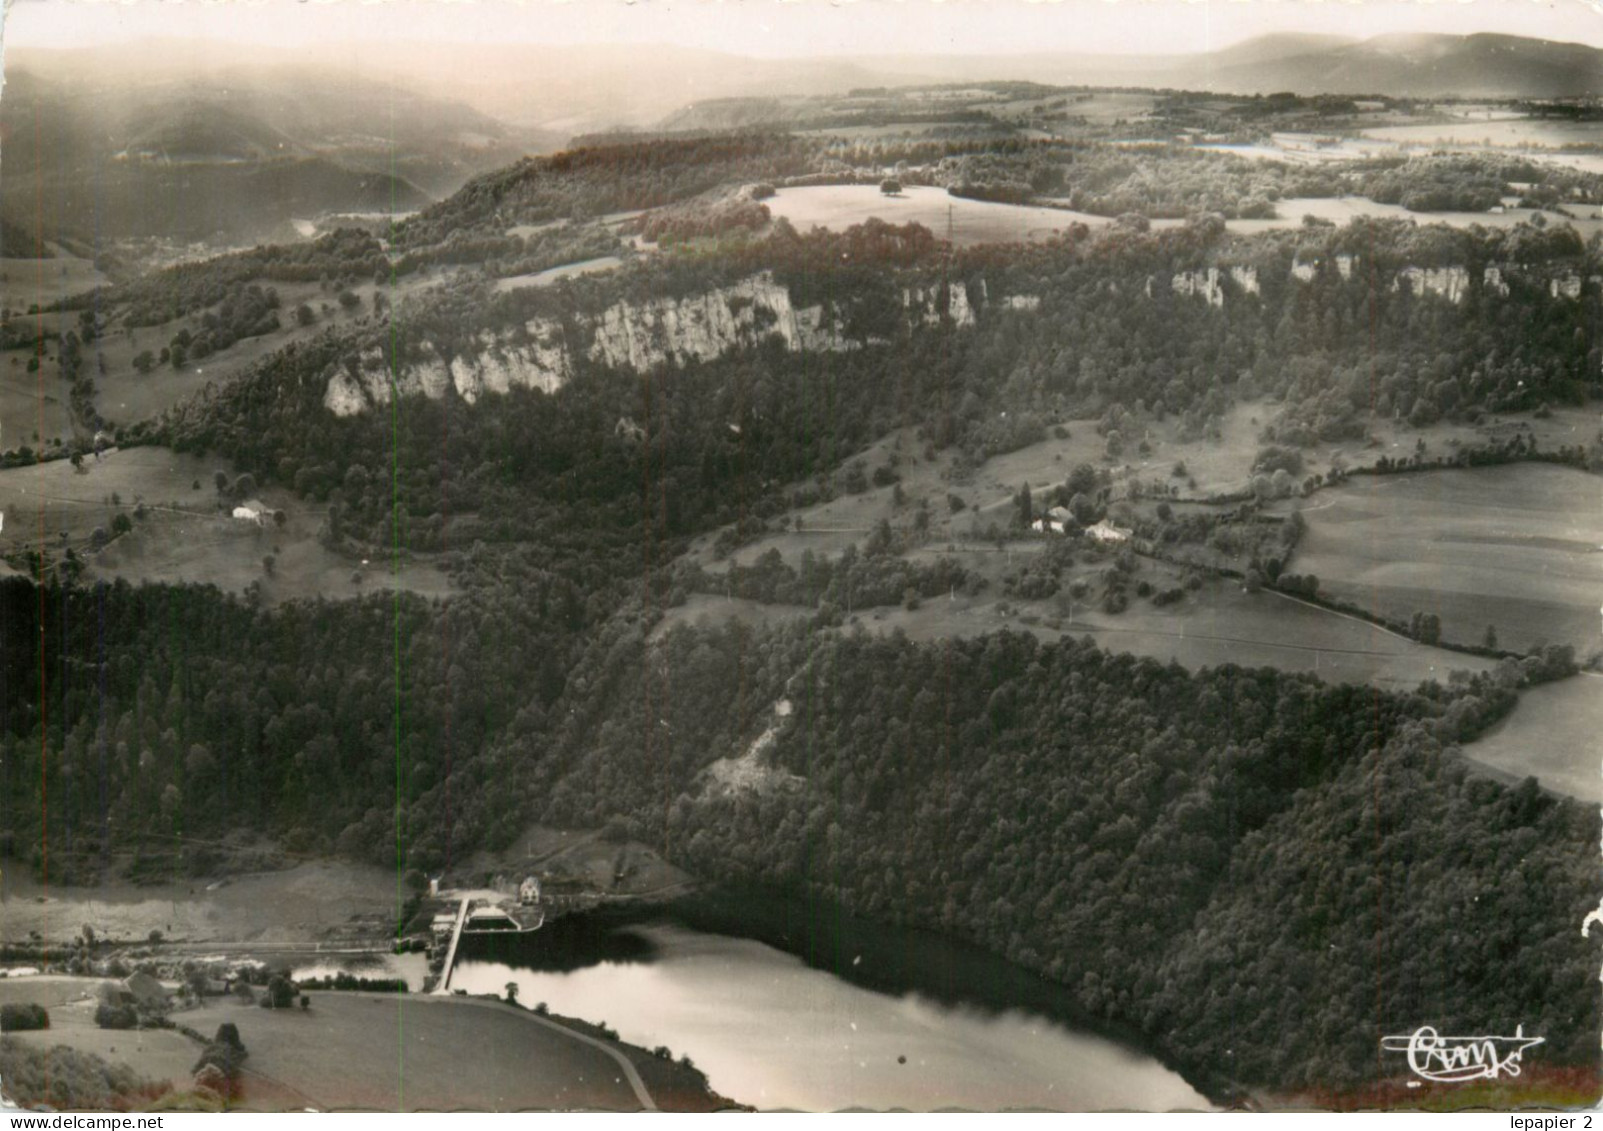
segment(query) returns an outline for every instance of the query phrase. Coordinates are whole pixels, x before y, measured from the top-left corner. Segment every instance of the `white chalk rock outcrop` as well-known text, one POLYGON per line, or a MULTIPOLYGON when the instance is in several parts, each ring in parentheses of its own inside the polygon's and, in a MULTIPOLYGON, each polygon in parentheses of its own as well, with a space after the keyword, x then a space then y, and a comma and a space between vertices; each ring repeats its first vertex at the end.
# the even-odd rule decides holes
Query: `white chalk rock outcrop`
POLYGON ((1171 288, 1175 294, 1205 297, 1210 305, 1218 307, 1223 306, 1224 300, 1223 290, 1220 284, 1220 273, 1217 268, 1209 268, 1205 271, 1201 270, 1176 273, 1171 279, 1171 288))
MULTIPOLYGON (((486 394, 502 394, 519 387, 555 391, 570 378, 576 348, 591 360, 614 367, 645 371, 660 365, 713 360, 735 349, 755 346, 776 334, 790 351, 835 352, 859 348, 864 343, 848 338, 839 315, 820 306, 794 307, 788 290, 765 273, 724 288, 679 298, 652 299, 642 303, 618 302, 595 316, 577 319, 578 343, 567 341, 561 324, 551 320, 533 319, 520 332, 480 333, 470 349, 446 360, 427 341, 413 348, 411 357, 393 371, 386 353, 376 346, 363 352, 354 365, 329 374, 323 402, 327 410, 344 417, 389 403, 394 396, 420 393, 436 400, 452 390, 471 404, 486 394)), ((939 324, 944 290, 946 315, 957 327, 971 327, 977 319, 964 284, 905 290, 903 299, 909 323, 939 324)))
POLYGON ((1416 297, 1431 294, 1443 297, 1454 303, 1461 302, 1468 289, 1469 279, 1467 270, 1461 267, 1422 268, 1409 267, 1399 272, 1398 279, 1394 281, 1393 290, 1405 285, 1416 297))
POLYGON ((1582 281, 1579 275, 1571 273, 1566 275, 1556 277, 1550 281, 1550 292, 1552 297, 1559 298, 1576 299, 1580 297, 1582 285, 1582 281))

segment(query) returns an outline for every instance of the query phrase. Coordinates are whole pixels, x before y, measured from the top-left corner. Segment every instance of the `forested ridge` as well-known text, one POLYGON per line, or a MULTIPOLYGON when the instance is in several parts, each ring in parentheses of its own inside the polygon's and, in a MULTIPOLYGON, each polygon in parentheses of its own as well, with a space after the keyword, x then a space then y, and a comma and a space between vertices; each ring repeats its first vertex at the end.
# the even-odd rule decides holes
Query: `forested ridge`
POLYGON ((1171 232, 1075 231, 1053 244, 948 253, 932 238, 874 222, 841 234, 789 231, 714 255, 665 255, 621 273, 499 295, 472 283, 399 308, 386 327, 324 336, 277 352, 222 389, 131 435, 227 455, 259 476, 337 505, 342 531, 370 543, 404 542, 421 550, 576 530, 583 539, 644 524, 671 537, 779 509, 783 490, 830 475, 846 456, 897 425, 917 425, 937 448, 956 446, 973 462, 1034 440, 1052 420, 1120 409, 1131 427, 1176 414, 1200 437, 1237 398, 1269 397, 1283 404, 1270 430, 1285 442, 1361 438, 1371 413, 1417 423, 1585 401, 1603 380, 1597 283, 1603 255, 1568 229, 1472 233, 1377 222, 1237 239, 1205 220, 1171 232), (322 406, 329 375, 375 349, 400 368, 425 341, 443 359, 475 356, 485 332, 520 333, 530 318, 552 319, 573 343, 586 341, 583 323, 615 303, 707 291, 768 269, 798 307, 824 302, 859 348, 826 356, 767 344, 646 374, 612 370, 573 347, 573 379, 555 396, 515 389, 480 406, 414 397, 392 411, 336 417, 322 406), (951 280, 981 312, 973 328, 908 323, 903 293, 951 280), (1257 294, 1227 276, 1220 307, 1171 289, 1169 277, 1215 264, 1253 269, 1257 294), (1400 271, 1452 265, 1469 280, 1459 302, 1393 285, 1400 271), (557 499, 582 508, 583 522, 544 522, 557 499), (1552 279, 1575 276, 1580 298, 1554 297, 1552 279), (1006 310, 1001 299, 1020 293, 1040 301, 1030 312, 1006 310), (641 426, 641 436, 618 435, 620 418, 641 426), (1291 274, 1300 263, 1314 272, 1309 282, 1291 274))
POLYGON ((1546 1034, 1549 1064, 1595 1064, 1597 941, 1582 939, 1577 925, 1594 904, 1598 815, 1588 806, 1469 777, 1452 749, 1510 709, 1514 691, 1494 676, 1404 696, 1231 666, 1199 673, 1097 650, 1089 641, 1043 645, 1027 634, 916 645, 898 637, 730 627, 675 631, 654 647, 616 636, 592 648, 575 679, 628 692, 558 731, 548 769, 528 772, 555 819, 590 823, 625 810, 636 828, 699 874, 827 898, 865 916, 960 935, 1071 986, 1094 1016, 1135 1030, 1218 1090, 1233 1085, 1344 1088, 1395 1071, 1376 1056, 1380 1034, 1411 1031, 1427 1017, 1443 1031, 1481 1031, 1488 1017, 1532 1017, 1525 1031, 1546 1034), (771 750, 777 773, 758 792, 719 792, 693 776, 710 749, 736 753, 766 722, 778 696, 793 703, 771 750))
POLYGON ((1068 985, 1093 1017, 1138 1034, 1208 1088, 1354 1086, 1392 1071, 1375 1054, 1379 1035, 1428 1022, 1464 1030, 1512 1016, 1546 1037, 1544 1064, 1592 1064, 1599 1021, 1595 946, 1576 927, 1595 901, 1595 810, 1468 775, 1451 748, 1508 711, 1515 695, 1507 673, 1401 696, 1235 666, 1199 672, 1014 633, 927 644, 807 626, 677 628, 651 643, 652 617, 636 601, 600 625, 586 619, 575 588, 502 563, 505 585, 441 606, 390 596, 262 611, 209 589, 161 586, 39 590, 19 579, 4 583, 6 742, 1 757, 6 839, 56 881, 92 881, 113 849, 135 851, 134 871, 207 873, 218 862, 207 842, 244 829, 276 838, 292 853, 340 853, 397 864, 415 876, 461 861, 472 847, 505 845, 531 820, 584 827, 614 821, 696 874, 829 899, 870 918, 954 933, 1068 985), (743 793, 711 788, 703 772, 772 726, 780 697, 794 708, 778 725, 763 786, 743 793))

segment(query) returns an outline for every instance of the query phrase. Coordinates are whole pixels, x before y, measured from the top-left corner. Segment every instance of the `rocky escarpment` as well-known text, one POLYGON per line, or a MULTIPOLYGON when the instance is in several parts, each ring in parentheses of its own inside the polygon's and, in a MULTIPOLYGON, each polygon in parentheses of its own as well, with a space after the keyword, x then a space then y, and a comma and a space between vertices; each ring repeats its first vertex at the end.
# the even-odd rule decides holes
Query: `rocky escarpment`
MULTIPOLYGON (((427 341, 412 348, 403 362, 376 345, 329 377, 323 405, 341 417, 388 403, 395 395, 417 394, 439 399, 452 390, 471 404, 487 393, 504 393, 515 386, 554 391, 571 376, 577 359, 644 372, 654 366, 711 360, 776 336, 791 351, 828 352, 855 349, 877 340, 849 335, 840 311, 821 305, 795 306, 788 289, 764 274, 733 285, 690 296, 615 303, 598 314, 568 322, 538 318, 505 331, 479 334, 473 348, 445 358, 427 341)), ((976 318, 964 285, 904 289, 901 299, 908 324, 971 326, 976 318)))
MULTIPOLYGON (((567 319, 537 318, 501 331, 480 333, 465 350, 459 342, 448 357, 427 341, 410 345, 403 359, 375 344, 329 375, 323 403, 335 415, 347 416, 389 403, 396 395, 420 394, 437 399, 453 392, 467 402, 520 387, 553 391, 565 384, 581 361, 644 372, 658 366, 708 361, 776 338, 790 352, 835 352, 857 349, 886 339, 848 329, 846 311, 828 304, 796 305, 788 288, 765 273, 724 287, 681 297, 617 302, 594 314, 567 319)), ((1588 281, 1571 269, 1540 272, 1507 264, 1486 266, 1476 279, 1465 266, 1402 267, 1381 283, 1392 291, 1460 303, 1475 289, 1492 297, 1508 297, 1512 280, 1522 279, 1543 289, 1555 300, 1579 300, 1588 281)), ((1262 267, 1247 265, 1201 267, 1147 278, 1144 290, 1150 298, 1163 285, 1176 295, 1199 298, 1216 307, 1262 293, 1262 267)), ((977 311, 964 284, 903 288, 899 299, 904 327, 949 324, 960 328, 974 325, 977 311)), ((1336 255, 1324 260, 1294 260, 1289 277, 1305 286, 1329 271, 1340 284, 1368 285, 1357 256, 1336 255)), ((990 296, 983 281, 977 281, 975 293, 982 309, 1033 313, 1041 306, 1041 296, 1030 294, 990 296)))
MULTIPOLYGON (((1259 269, 1249 266, 1233 266, 1225 268, 1211 267, 1177 271, 1168 277, 1168 288, 1173 294, 1201 298, 1217 308, 1225 305, 1228 296, 1260 295, 1259 269)), ((1388 284, 1392 292, 1405 291, 1417 297, 1435 296, 1456 304, 1462 302, 1474 285, 1469 269, 1463 266, 1406 266, 1395 271, 1388 284)), ((1535 278, 1553 299, 1579 299, 1583 296, 1585 280, 1573 270, 1546 271, 1534 276, 1529 270, 1507 264, 1486 266, 1481 272, 1480 289, 1487 294, 1506 298, 1510 293, 1510 280, 1519 277, 1535 278)), ((1292 263, 1289 276, 1298 283, 1312 284, 1326 266, 1323 260, 1297 260, 1292 263)), ((1344 283, 1352 280, 1361 262, 1357 256, 1336 255, 1329 258, 1329 266, 1344 283)), ((1155 287, 1163 286, 1161 275, 1148 278, 1144 292, 1151 298, 1155 287)), ((1603 278, 1590 276, 1592 285, 1603 284, 1603 278)))

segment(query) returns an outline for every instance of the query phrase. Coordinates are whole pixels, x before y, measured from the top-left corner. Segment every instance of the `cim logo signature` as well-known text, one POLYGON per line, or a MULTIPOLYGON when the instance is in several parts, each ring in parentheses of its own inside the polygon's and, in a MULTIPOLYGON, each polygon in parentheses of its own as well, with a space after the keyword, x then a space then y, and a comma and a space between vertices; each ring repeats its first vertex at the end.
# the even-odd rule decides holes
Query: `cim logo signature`
POLYGON ((1523 1055, 1526 1050, 1545 1041, 1543 1037, 1524 1037, 1522 1024, 1512 1037, 1488 1036, 1441 1036, 1433 1027, 1425 1026, 1406 1036, 1386 1036, 1380 1041, 1384 1050, 1406 1053, 1411 1070, 1425 1081, 1457 1083, 1480 1079, 1495 1079, 1502 1075, 1516 1077, 1520 1075, 1523 1055))

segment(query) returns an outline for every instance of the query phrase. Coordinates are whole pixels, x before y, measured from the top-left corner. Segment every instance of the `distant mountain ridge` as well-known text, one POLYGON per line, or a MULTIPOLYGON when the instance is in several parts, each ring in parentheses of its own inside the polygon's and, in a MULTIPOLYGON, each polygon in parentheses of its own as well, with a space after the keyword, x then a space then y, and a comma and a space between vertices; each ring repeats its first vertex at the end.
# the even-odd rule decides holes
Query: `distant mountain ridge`
POLYGON ((1487 33, 1464 35, 1423 33, 1385 35, 1357 41, 1336 36, 1278 35, 1259 37, 1212 52, 1167 56, 1054 54, 859 60, 869 66, 939 74, 944 81, 1017 79, 1062 85, 1126 85, 1255 94, 1287 91, 1299 94, 1383 94, 1401 97, 1451 97, 1554 98, 1583 97, 1603 93, 1603 51, 1585 45, 1487 33))
POLYGON ((1215 87, 1243 93, 1285 89, 1301 94, 1327 93, 1340 94, 1382 93, 1401 97, 1488 96, 1515 98, 1553 98, 1580 97, 1603 93, 1603 52, 1591 47, 1494 34, 1460 35, 1392 35, 1308 52, 1226 65, 1217 71, 1215 87))

